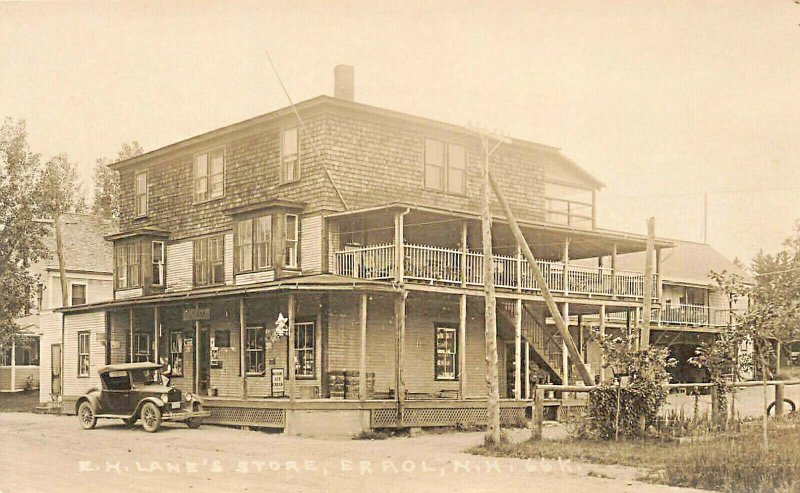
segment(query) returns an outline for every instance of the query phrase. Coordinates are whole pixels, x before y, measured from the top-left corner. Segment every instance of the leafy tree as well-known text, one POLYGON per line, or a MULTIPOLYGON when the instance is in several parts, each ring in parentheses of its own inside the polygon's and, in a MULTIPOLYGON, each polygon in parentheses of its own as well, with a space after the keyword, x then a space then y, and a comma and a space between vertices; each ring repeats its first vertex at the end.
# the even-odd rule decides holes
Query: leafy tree
POLYGON ((0 125, 0 345, 8 341, 18 329, 15 319, 24 313, 31 303, 37 279, 29 273, 28 267, 47 254, 43 239, 48 232, 45 224, 36 220, 41 211, 38 203, 34 200, 42 170, 40 156, 31 152, 28 142, 25 122, 7 118, 0 125))
POLYGON ((120 216, 120 209, 119 200, 120 190, 119 175, 117 171, 109 168, 109 164, 127 159, 143 154, 143 150, 137 140, 130 143, 124 143, 115 160, 104 157, 96 159, 94 173, 94 200, 92 206, 92 213, 110 219, 118 219, 120 216))

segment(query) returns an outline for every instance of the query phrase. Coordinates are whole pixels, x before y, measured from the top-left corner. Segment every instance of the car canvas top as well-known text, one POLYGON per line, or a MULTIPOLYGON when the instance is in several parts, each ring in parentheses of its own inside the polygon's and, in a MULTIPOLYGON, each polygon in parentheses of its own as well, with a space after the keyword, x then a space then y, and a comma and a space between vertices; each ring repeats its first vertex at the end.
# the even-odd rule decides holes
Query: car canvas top
POLYGON ((154 369, 158 369, 163 368, 161 364, 150 362, 140 362, 136 363, 131 363, 115 364, 103 366, 98 369, 98 373, 106 373, 112 371, 144 370, 154 369))

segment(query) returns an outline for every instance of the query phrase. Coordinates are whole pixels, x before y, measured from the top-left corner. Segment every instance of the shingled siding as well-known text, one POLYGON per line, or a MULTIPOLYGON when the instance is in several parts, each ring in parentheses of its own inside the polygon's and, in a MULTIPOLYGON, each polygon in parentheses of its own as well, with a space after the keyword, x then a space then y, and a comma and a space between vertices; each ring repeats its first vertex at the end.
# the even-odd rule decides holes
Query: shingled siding
POLYGON ((280 138, 282 128, 297 125, 294 118, 275 121, 272 125, 244 133, 222 137, 206 144, 200 144, 160 159, 155 159, 142 165, 123 168, 120 173, 121 185, 120 201, 123 212, 120 225, 122 231, 144 227, 159 227, 171 231, 171 241, 183 239, 230 227, 230 217, 223 211, 234 207, 253 204, 276 198, 309 203, 308 211, 322 208, 335 200, 334 191, 324 177, 312 141, 321 149, 321 141, 327 121, 323 116, 308 116, 305 120, 308 135, 301 131, 300 144, 301 181, 285 184, 279 184, 280 138), (225 196, 219 199, 193 204, 193 155, 221 146, 225 149, 225 196), (134 220, 134 173, 144 169, 148 170, 149 212, 147 217, 134 220))
MULTIPOLYGON (((326 154, 331 171, 351 210, 396 201, 406 201, 421 205, 478 211, 480 206, 480 195, 482 150, 479 140, 460 134, 447 134, 426 127, 393 121, 381 122, 337 114, 331 115, 327 127, 330 134, 325 140, 326 154), (424 142, 426 137, 439 139, 446 142, 465 145, 469 152, 467 191, 466 196, 424 189, 423 177, 424 142)), ((552 153, 502 145, 492 156, 494 175, 503 188, 508 201, 520 217, 533 220, 544 220, 544 175, 545 163, 556 159, 552 153)))

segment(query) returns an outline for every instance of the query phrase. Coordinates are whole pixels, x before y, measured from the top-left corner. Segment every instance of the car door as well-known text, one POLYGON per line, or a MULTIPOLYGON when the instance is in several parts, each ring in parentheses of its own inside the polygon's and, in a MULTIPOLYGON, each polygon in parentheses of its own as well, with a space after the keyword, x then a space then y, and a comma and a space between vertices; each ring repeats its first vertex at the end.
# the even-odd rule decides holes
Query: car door
POLYGON ((108 414, 117 414, 128 415, 132 413, 129 403, 132 390, 128 371, 112 371, 105 375, 106 382, 101 398, 103 413, 108 414))

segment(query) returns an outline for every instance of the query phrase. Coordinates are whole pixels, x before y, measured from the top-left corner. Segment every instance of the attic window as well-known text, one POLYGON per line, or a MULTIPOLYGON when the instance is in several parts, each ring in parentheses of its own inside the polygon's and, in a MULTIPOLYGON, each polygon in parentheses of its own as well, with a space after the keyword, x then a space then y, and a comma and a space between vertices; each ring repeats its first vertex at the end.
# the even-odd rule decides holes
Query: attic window
POLYGON ((425 188, 444 191, 456 194, 466 194, 466 170, 467 156, 465 146, 449 143, 433 139, 425 139, 425 188))

